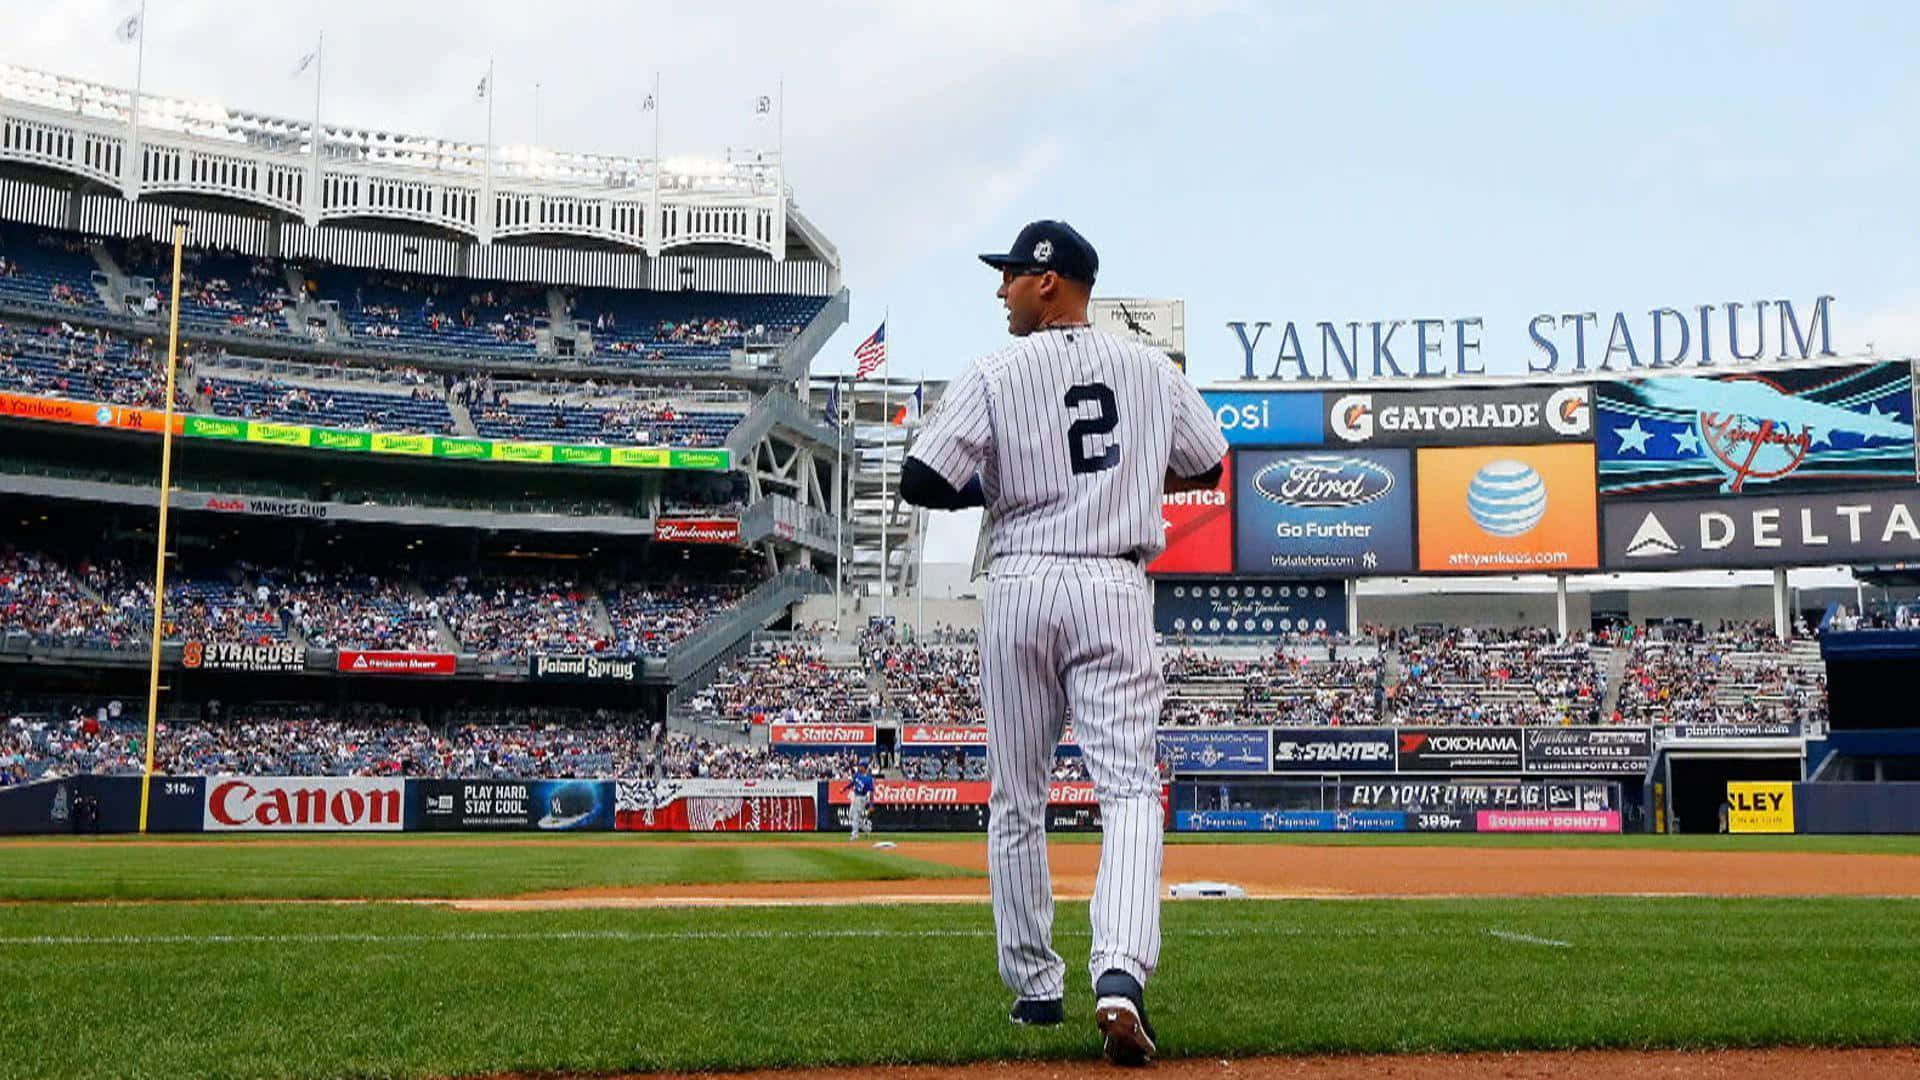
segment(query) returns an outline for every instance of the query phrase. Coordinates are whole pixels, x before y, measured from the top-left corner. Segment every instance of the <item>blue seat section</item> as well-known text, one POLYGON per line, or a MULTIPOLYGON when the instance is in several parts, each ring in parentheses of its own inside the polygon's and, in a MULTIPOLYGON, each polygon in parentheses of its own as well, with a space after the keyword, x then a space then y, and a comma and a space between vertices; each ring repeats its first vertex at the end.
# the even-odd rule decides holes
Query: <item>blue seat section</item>
POLYGON ((686 411, 647 416, 630 411, 605 410, 583 405, 562 405, 507 402, 499 406, 476 406, 470 411, 476 431, 483 437, 522 440, 620 445, 640 443, 689 447, 719 446, 742 418, 742 413, 717 411, 686 411))
MULTIPOLYGON (((12 329, 0 336, 0 389, 28 394, 160 408, 164 402, 163 355, 149 354, 120 338, 63 332, 57 327, 12 329)), ((187 385, 185 375, 176 375, 176 401, 185 402, 187 385)))
POLYGON ((303 267, 311 291, 319 299, 335 300, 354 338, 371 344, 492 352, 531 353, 534 349, 534 320, 550 317, 546 286, 449 278, 354 269, 329 265, 303 267))
POLYGON ((5 264, 5 271, 0 273, 0 298, 43 304, 53 303, 80 308, 99 310, 104 308, 92 284, 92 275, 97 267, 86 246, 87 240, 80 234, 56 230, 44 230, 14 223, 0 223, 0 258, 5 264))
POLYGON ((336 427, 400 432, 445 434, 453 432, 453 418, 445 401, 436 397, 413 397, 403 394, 374 392, 327 385, 306 386, 274 379, 248 380, 209 376, 200 381, 217 415, 336 427))
MULTIPOLYGON (((246 327, 265 332, 286 332, 288 328, 280 311, 290 299, 280 262, 222 251, 187 249, 183 254, 181 310, 182 324, 212 324, 228 327, 246 327)), ((141 240, 109 244, 109 250, 122 270, 131 277, 149 276, 155 284, 160 317, 165 318, 171 274, 171 247, 141 240)))
POLYGON ((573 317, 592 328, 595 354, 589 362, 628 363, 638 360, 686 364, 695 367, 725 367, 733 349, 742 347, 750 337, 792 334, 807 325, 825 306, 827 298, 784 294, 737 294, 696 291, 642 291, 591 288, 578 290, 573 301, 573 317))

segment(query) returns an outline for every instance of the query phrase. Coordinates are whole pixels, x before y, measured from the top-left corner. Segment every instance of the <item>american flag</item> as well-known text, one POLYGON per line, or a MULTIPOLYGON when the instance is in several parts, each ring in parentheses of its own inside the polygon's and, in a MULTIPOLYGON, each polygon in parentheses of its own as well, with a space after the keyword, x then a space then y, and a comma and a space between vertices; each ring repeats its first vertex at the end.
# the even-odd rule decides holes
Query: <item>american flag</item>
POLYGON ((886 360, 885 325, 884 321, 871 335, 856 347, 854 354, 856 361, 856 377, 864 378, 880 367, 886 360))

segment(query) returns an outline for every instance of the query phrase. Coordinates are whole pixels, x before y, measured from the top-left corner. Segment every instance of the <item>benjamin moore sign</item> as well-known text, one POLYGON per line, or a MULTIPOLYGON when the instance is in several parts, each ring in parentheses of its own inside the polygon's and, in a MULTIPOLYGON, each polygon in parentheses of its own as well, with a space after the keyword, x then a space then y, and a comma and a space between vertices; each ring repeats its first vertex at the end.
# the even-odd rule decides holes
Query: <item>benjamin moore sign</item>
POLYGON ((1325 442, 1329 445, 1424 446, 1549 442, 1587 438, 1593 430, 1588 386, 1576 385, 1395 392, 1361 392, 1327 395, 1325 442))
POLYGON ((1920 489, 1882 489, 1867 492, 1743 497, 1735 501, 1717 498, 1670 501, 1603 502, 1604 563, 1609 569, 1638 570, 1759 567, 1880 562, 1920 559, 1920 489))

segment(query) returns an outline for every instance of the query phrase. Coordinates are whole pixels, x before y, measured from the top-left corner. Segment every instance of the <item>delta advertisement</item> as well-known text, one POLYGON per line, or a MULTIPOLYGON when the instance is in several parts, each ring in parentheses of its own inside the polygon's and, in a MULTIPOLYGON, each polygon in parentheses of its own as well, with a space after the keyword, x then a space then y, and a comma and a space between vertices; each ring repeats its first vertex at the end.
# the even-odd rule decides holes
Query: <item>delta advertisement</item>
POLYGON ((1606 496, 1747 496, 1826 491, 1836 486, 1911 485, 1916 481, 1912 371, 1906 360, 1853 366, 1737 373, 1718 376, 1670 376, 1601 384, 1596 405, 1600 492, 1606 496))
POLYGON ((1171 635, 1240 637, 1272 637, 1279 634, 1318 632, 1341 633, 1347 631, 1345 593, 1342 582, 1247 582, 1236 579, 1155 582, 1154 620, 1156 632, 1171 635))
POLYGON ((1361 392, 1327 395, 1325 443, 1330 446, 1352 445, 1414 447, 1561 442, 1588 439, 1593 429, 1589 387, 1584 385, 1570 386, 1521 386, 1475 389, 1398 392, 1361 392))
POLYGON ((1256 576, 1347 577, 1405 573, 1412 569, 1414 495, 1409 450, 1358 450, 1335 452, 1242 450, 1235 453, 1235 562, 1237 573, 1256 576))
POLYGON ((607 830, 614 827, 612 785, 604 781, 580 780, 420 780, 413 783, 408 828, 426 831, 566 831, 607 830))
POLYGON ((818 781, 695 779, 627 780, 613 782, 614 815, 613 828, 623 831, 741 832, 810 832, 818 828, 817 803, 818 781))
POLYGON ((1455 573, 1491 572, 1508 573, 1596 569, 1599 564, 1593 446, 1587 444, 1440 448, 1418 450, 1419 569, 1426 572, 1455 573))
POLYGON ((1920 559, 1920 490, 1911 488, 1795 495, 1755 494, 1736 500, 1712 498, 1659 501, 1607 501, 1602 504, 1606 567, 1639 570, 1759 567, 1848 563, 1881 564, 1920 559))
POLYGON ((1162 511, 1166 548, 1147 568, 1149 575, 1227 574, 1232 572, 1233 515, 1231 498, 1233 469, 1230 455, 1223 465, 1223 476, 1212 489, 1164 494, 1162 498, 1162 511))
POLYGON ((1272 729, 1229 729, 1163 728, 1157 734, 1158 757, 1178 774, 1223 774, 1230 773, 1263 774, 1268 772, 1270 760, 1269 741, 1272 729))

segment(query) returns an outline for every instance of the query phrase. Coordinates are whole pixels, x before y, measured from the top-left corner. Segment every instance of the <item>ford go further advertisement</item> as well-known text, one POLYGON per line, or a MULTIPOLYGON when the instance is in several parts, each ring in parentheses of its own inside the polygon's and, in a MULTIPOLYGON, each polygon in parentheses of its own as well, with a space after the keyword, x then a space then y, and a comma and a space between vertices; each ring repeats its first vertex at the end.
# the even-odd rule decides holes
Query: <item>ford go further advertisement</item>
POLYGON ((1241 574, 1297 577, 1390 575, 1412 569, 1412 488, 1408 450, 1357 450, 1341 452, 1243 450, 1235 453, 1235 563, 1241 574))

